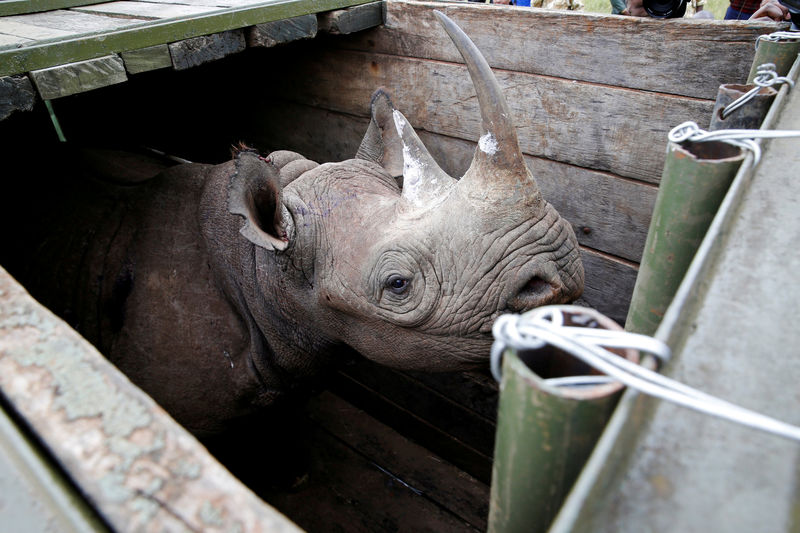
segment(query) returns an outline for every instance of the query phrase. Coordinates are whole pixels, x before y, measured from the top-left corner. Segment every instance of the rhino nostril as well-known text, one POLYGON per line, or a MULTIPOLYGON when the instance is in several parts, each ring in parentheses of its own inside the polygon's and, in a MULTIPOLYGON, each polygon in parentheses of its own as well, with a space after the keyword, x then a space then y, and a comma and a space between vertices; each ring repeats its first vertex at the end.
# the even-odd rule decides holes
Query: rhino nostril
POLYGON ((521 292, 538 292, 550 287, 550 284, 543 279, 537 276, 535 276, 524 286, 521 292))
POLYGON ((532 276, 507 303, 508 309, 513 312, 520 312, 553 302, 560 292, 559 287, 555 284, 539 276, 532 276))

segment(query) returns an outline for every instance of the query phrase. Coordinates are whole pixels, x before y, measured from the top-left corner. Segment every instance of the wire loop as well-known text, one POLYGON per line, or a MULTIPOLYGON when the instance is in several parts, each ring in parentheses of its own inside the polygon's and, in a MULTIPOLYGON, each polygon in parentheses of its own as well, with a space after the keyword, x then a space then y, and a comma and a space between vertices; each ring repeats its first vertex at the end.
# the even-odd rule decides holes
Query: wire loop
POLYGON ((678 144, 688 141, 695 142, 720 141, 752 151, 754 158, 753 165, 757 165, 760 160, 761 150, 755 139, 768 138, 766 139, 800 137, 800 130, 769 130, 735 129, 717 130, 710 132, 700 129, 696 122, 688 121, 673 128, 668 135, 669 140, 678 144))
POLYGON ((771 63, 766 63, 758 66, 753 82, 756 86, 724 108, 720 113, 720 117, 724 120, 734 111, 738 109, 754 98, 762 88, 769 87, 778 84, 787 84, 792 90, 794 87, 794 81, 786 77, 779 76, 775 69, 775 65, 771 63))
POLYGON ((596 311, 576 306, 547 306, 519 315, 501 315, 493 326, 494 343, 491 352, 491 367, 494 378, 501 382, 500 365, 503 352, 507 349, 532 350, 551 345, 580 360, 603 373, 605 376, 574 376, 544 380, 550 385, 564 387, 589 386, 612 382, 618 382, 646 394, 704 413, 794 440, 800 441, 800 428, 725 401, 649 370, 610 351, 606 348, 628 348, 651 354, 663 362, 670 358, 670 349, 662 342, 651 337, 627 332, 564 325, 566 313, 572 322, 579 323, 581 318, 591 321, 596 311))
POLYGON ((755 48, 757 51, 760 41, 778 42, 783 41, 795 41, 800 40, 800 35, 798 32, 786 31, 779 31, 769 34, 765 34, 759 35, 756 39, 755 44, 755 48))

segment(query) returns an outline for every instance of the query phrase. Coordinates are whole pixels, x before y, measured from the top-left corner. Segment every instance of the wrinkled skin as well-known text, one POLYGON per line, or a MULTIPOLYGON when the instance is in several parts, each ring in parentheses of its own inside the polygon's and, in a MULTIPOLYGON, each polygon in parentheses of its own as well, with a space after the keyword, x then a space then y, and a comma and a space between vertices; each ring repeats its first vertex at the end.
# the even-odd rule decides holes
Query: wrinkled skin
POLYGON ((484 130, 471 169, 458 181, 444 174, 382 90, 373 97, 371 124, 355 159, 320 166, 288 151, 263 157, 245 148, 225 165, 181 165, 135 186, 105 186, 100 193, 79 191, 87 207, 72 210, 72 218, 37 249, 81 258, 80 267, 63 268, 46 280, 47 265, 24 270, 40 287, 38 295, 66 314, 110 359, 190 430, 201 436, 225 431, 227 423, 280 401, 298 386, 336 364, 341 348, 350 347, 369 359, 397 368, 445 371, 488 362, 493 318, 504 312, 521 312, 536 306, 573 301, 583 291, 583 272, 574 232, 542 197, 523 160, 506 105, 485 62, 471 43, 461 44, 481 102, 484 130), (91 239, 64 237, 63 230, 85 235, 82 227, 91 227, 91 239), (74 283, 76 288, 59 297, 55 293, 74 283))

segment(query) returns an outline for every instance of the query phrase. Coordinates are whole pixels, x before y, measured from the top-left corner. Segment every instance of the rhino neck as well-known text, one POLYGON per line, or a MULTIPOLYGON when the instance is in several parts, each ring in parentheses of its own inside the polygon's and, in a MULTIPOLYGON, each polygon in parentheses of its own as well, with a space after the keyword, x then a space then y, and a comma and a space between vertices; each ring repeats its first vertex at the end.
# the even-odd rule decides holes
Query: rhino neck
MULTIPOLYGON (((229 213, 226 199, 227 181, 232 171, 232 164, 218 166, 211 174, 205 187, 199 213, 199 221, 208 251, 210 264, 220 290, 245 326, 249 336, 247 348, 238 357, 239 366, 248 369, 251 379, 258 383, 261 392, 254 401, 260 404, 271 404, 279 397, 299 389, 324 366, 313 354, 318 353, 319 345, 314 335, 307 335, 310 325, 301 323, 298 317, 307 318, 307 314, 301 310, 305 277, 296 264, 291 248, 284 252, 268 251, 253 244, 239 233, 243 222, 240 216, 229 213)), ((294 226, 289 223, 288 232, 294 234, 294 226)))

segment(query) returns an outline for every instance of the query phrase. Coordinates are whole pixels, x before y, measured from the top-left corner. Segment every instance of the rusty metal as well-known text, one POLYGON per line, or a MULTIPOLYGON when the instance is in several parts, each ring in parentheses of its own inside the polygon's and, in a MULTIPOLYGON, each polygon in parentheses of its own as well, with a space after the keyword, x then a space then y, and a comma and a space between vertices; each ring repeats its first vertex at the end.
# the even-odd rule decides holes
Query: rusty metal
POLYGON ((723 84, 719 88, 710 124, 709 130, 734 129, 758 129, 777 94, 776 90, 770 87, 758 87, 757 85, 723 84), (756 91, 747 103, 726 116, 723 112, 733 103, 751 91, 756 91))

